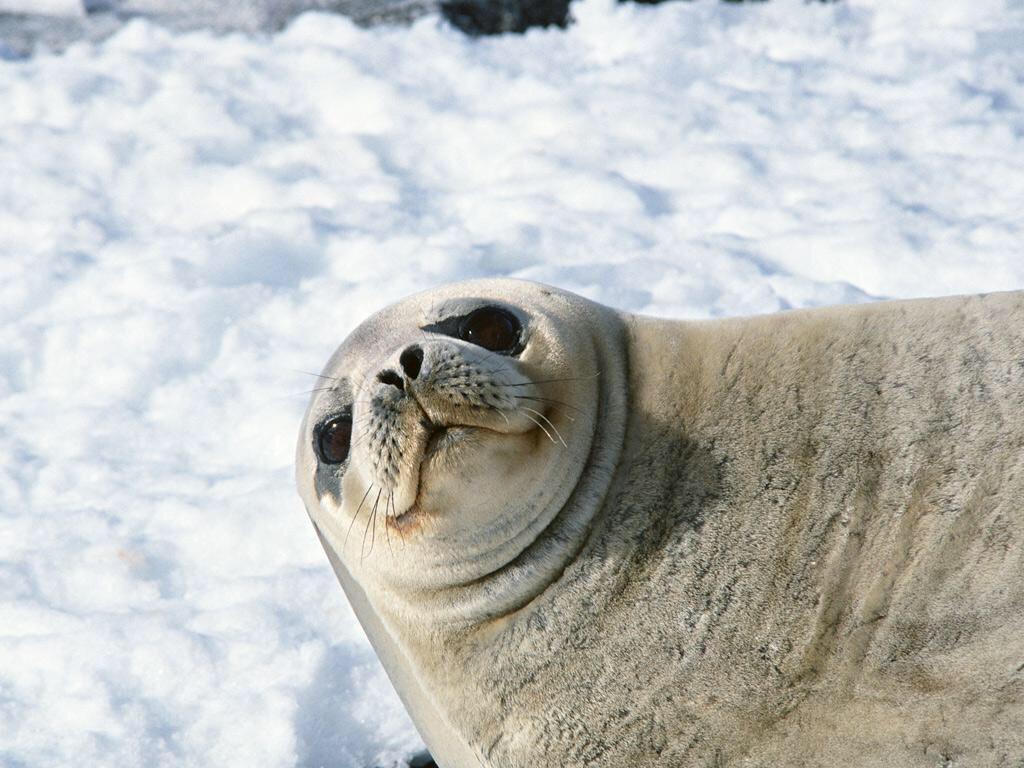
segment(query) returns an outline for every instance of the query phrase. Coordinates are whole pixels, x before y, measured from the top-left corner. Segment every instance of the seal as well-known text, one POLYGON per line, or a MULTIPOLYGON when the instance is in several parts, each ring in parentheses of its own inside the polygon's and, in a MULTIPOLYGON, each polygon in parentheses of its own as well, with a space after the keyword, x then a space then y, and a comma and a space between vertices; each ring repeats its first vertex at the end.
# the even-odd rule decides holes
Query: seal
POLYGON ((413 296, 370 317, 347 338, 328 362, 301 427, 296 460, 299 491, 343 589, 434 758, 442 768, 572 766, 883 766, 1016 765, 1024 755, 1024 292, 870 304, 709 321, 664 320, 621 313, 555 288, 510 279, 453 284, 413 296))

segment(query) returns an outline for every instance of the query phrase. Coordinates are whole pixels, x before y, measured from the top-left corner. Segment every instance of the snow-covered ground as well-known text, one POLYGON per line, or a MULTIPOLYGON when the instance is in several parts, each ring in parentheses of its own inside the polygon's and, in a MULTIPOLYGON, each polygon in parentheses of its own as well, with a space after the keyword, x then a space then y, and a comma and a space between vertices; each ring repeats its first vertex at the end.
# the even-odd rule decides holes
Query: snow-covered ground
POLYGON ((180 32, 208 29, 218 32, 278 32, 302 12, 316 10, 340 13, 364 27, 378 24, 407 22, 439 9, 440 0, 0 0, 0 57, 15 58, 26 56, 39 49, 59 51, 78 40, 101 41, 114 33, 129 19, 145 19, 180 32))
POLYGON ((756 5, 673 3, 652 7, 583 0, 572 28, 473 41, 427 17, 408 29, 359 30, 342 18, 310 13, 273 38, 169 33, 139 21, 104 44, 0 64, 0 766, 388 766, 420 745, 345 602, 293 489, 292 456, 298 424, 315 372, 346 333, 367 313, 410 292, 466 276, 509 275, 547 281, 629 310, 686 318, 751 313, 840 302, 1024 287, 1024 3, 877 0, 821 5, 788 0, 756 5))

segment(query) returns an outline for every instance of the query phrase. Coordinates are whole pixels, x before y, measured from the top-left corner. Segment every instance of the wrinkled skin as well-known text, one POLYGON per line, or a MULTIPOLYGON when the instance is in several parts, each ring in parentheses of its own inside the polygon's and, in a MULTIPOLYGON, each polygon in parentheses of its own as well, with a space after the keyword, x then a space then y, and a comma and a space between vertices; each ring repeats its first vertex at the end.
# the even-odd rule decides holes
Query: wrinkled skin
POLYGON ((622 314, 552 288, 515 281, 475 281, 415 296, 370 318, 346 340, 324 370, 337 384, 314 396, 300 434, 297 469, 300 490, 339 580, 440 766, 874 766, 1019 765, 1024 756, 1024 293, 894 302, 719 321, 665 321, 622 314), (524 344, 515 354, 497 354, 458 337, 451 320, 484 305, 502 306, 521 322, 524 344), (317 426, 349 407, 353 417, 352 449, 345 463, 325 464, 316 452, 317 426), (399 358, 414 343, 423 350, 422 366, 411 379, 399 358), (402 387, 379 379, 383 370, 402 376, 402 387))

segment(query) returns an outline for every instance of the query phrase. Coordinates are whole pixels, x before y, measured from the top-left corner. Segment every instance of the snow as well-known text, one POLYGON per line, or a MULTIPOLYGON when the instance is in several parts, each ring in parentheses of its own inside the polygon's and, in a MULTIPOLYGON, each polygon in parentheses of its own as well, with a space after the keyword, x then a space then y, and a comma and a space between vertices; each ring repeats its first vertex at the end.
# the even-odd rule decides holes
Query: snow
POLYGON ((0 0, 0 13, 19 14, 36 14, 46 16, 71 17, 81 17, 87 12, 82 0, 0 0))
POLYGON ((130 23, 107 42, 0 64, 0 740, 0 766, 324 766, 360 768, 398 764, 421 745, 342 596, 292 486, 294 439, 314 372, 361 317, 409 293, 461 277, 507 275, 547 281, 628 310, 680 317, 711 317, 835 303, 1024 287, 1024 4, 889 2, 623 5, 583 0, 571 28, 472 41, 430 17, 404 28, 359 29, 341 17, 308 13, 274 36, 175 34, 143 21, 130 23))

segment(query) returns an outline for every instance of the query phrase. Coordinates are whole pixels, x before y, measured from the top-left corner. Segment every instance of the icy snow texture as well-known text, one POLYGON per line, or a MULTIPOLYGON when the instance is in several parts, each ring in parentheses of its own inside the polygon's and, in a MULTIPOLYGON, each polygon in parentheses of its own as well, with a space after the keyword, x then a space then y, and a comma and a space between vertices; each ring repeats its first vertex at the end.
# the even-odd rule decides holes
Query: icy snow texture
POLYGON ((277 32, 303 12, 313 10, 339 13, 364 26, 386 23, 407 23, 439 8, 440 0, 86 0, 83 5, 82 0, 0 0, 0 57, 15 58, 28 55, 37 50, 61 51, 78 40, 100 41, 111 35, 130 19, 144 19, 158 22, 162 27, 183 32, 203 29, 218 32, 277 32))
POLYGON ((739 7, 699 2, 645 7, 586 0, 569 30, 472 41, 428 17, 407 29, 360 30, 338 16, 307 15, 273 38, 173 34, 136 22, 99 47, 77 44, 66 53, 0 65, 0 766, 364 766, 393 764, 419 743, 345 602, 292 487, 293 444, 312 375, 349 330, 369 312, 411 292, 463 277, 509 275, 548 281, 624 309, 682 317, 706 317, 872 299, 1024 287, 1024 5, 917 1, 823 5, 785 2, 739 7))
POLYGON ((66 16, 75 17, 85 15, 86 9, 81 0, 0 0, 0 13, 21 14, 33 14, 53 16, 66 16))

